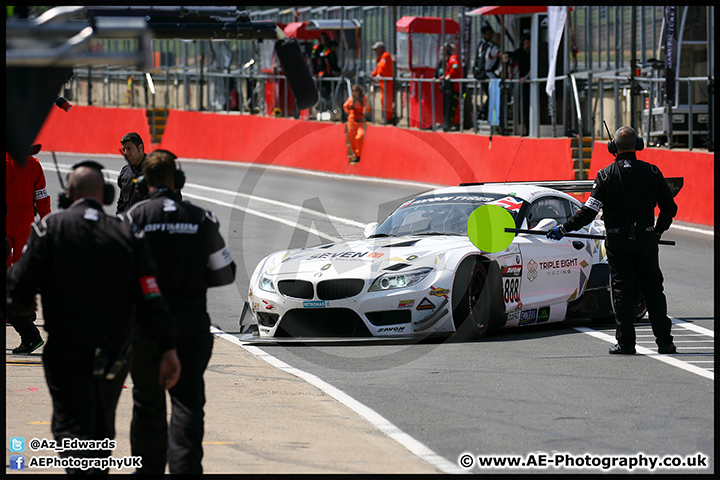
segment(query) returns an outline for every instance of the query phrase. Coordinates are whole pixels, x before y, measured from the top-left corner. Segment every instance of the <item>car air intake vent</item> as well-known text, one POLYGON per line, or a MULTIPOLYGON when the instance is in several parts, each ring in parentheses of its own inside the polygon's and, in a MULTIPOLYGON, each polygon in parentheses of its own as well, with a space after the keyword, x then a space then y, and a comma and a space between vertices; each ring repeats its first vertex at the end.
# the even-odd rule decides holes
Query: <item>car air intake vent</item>
POLYGON ((411 312, 408 310, 397 310, 393 311, 388 311, 368 312, 366 315, 369 321, 376 326, 382 326, 402 324, 407 324, 411 322, 411 312))
POLYGON ((313 286, 311 282, 302 280, 280 280, 278 283, 278 289, 283 296, 308 300, 313 299, 313 286))
POLYGON ((392 265, 383 269, 385 271, 397 271, 405 268, 409 266, 410 266, 410 264, 404 263, 397 263, 399 264, 392 265))
POLYGON ((409 241, 401 242, 388 245, 383 248, 407 247, 414 246, 419 240, 411 240, 409 241))
POLYGON ((352 297, 360 293, 365 285, 364 281, 360 279, 336 279, 322 281, 317 284, 317 294, 319 299, 324 300, 334 300, 352 297))

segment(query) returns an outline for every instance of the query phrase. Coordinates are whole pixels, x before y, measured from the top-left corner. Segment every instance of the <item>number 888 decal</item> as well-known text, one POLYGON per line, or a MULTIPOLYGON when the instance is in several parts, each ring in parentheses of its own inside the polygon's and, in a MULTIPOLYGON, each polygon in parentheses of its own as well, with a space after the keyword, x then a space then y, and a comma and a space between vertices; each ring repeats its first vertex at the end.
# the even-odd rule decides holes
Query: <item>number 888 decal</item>
POLYGON ((517 304, 520 300, 519 290, 520 284, 520 277, 506 277, 504 280, 504 302, 507 304, 517 304))

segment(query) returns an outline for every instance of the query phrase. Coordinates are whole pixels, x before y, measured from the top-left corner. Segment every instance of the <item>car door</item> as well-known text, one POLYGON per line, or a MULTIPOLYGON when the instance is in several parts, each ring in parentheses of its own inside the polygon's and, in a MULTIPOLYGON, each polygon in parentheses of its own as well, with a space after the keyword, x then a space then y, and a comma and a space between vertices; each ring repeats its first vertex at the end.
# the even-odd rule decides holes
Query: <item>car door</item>
MULTIPOLYGON (((584 284, 585 276, 590 267, 592 250, 587 243, 594 241, 565 237, 559 241, 547 239, 545 235, 522 234, 517 242, 520 250, 523 264, 521 283, 521 296, 523 317, 519 319, 520 324, 551 320, 561 320, 564 316, 567 302, 577 296, 584 284), (551 305, 558 305, 551 310, 551 305)), ((534 201, 527 210, 526 216, 527 226, 533 229, 542 219, 551 218, 559 224, 565 222, 572 213, 572 204, 564 198, 557 196, 545 196, 534 201)))

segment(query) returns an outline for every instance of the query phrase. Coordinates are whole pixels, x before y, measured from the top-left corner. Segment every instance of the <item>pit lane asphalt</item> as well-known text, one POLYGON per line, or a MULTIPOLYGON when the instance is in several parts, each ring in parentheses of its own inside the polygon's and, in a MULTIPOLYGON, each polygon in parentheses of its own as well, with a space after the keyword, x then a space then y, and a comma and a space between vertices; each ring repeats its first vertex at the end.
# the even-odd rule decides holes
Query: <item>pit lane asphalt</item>
MULTIPOLYGON (((212 356, 205 376, 206 392, 204 450, 203 467, 205 473, 310 474, 353 473, 361 474, 422 473, 438 473, 437 469, 419 458, 350 409, 311 384, 264 361, 225 339, 216 336, 212 356)), ((66 473, 60 468, 9 470, 10 455, 25 454, 25 464, 29 465, 31 457, 58 456, 54 451, 31 451, 28 445, 32 438, 53 440, 50 427, 52 403, 43 372, 41 355, 44 346, 29 355, 13 355, 11 350, 20 344, 19 336, 11 326, 6 326, 6 436, 8 444, 6 451, 6 473, 66 473), (10 437, 24 437, 26 446, 23 452, 9 451, 10 437)), ((128 375, 118 404, 116 422, 116 446, 111 455, 117 459, 130 456, 129 430, 132 413, 132 380, 128 375)), ((44 322, 41 310, 36 322, 44 339, 48 336, 42 327, 44 322)), ((126 470, 110 470, 110 474, 130 472, 126 470)))
MULTIPOLYGON (((454 460, 464 451, 504 454, 563 448, 572 452, 674 454, 714 451, 712 395, 713 382, 676 370, 644 356, 617 358, 606 355, 608 344, 560 325, 545 328, 514 329, 475 343, 434 345, 351 347, 262 347, 266 352, 347 392, 447 459, 454 460)), ((379 205, 407 196, 407 189, 396 185, 382 187, 353 180, 302 179, 266 171, 251 193, 296 205, 324 206, 328 213, 364 222, 375 220, 379 205)), ((679 244, 660 251, 672 313, 685 320, 713 329, 712 289, 712 240, 671 230, 666 236, 679 244)), ((297 236, 298 230, 247 215, 238 226, 237 217, 212 202, 206 206, 218 214, 234 258, 242 260, 247 276, 261 256, 299 241, 319 244, 328 240, 309 234, 297 236)), ((212 320, 222 330, 236 334, 244 285, 209 290, 212 320)), ((233 174, 237 166, 212 168, 184 163, 191 182, 233 190, 247 174, 233 174)), ((314 218, 294 213, 287 218, 312 226, 314 218)), ((119 168, 102 158, 109 168, 119 168)))

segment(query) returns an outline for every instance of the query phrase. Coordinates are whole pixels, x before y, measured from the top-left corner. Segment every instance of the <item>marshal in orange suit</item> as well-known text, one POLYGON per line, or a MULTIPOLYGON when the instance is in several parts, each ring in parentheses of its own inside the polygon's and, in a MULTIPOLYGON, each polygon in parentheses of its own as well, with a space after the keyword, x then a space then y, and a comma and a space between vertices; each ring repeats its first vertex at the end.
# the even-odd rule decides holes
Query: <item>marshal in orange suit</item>
POLYGON ((347 138, 354 155, 353 159, 350 163, 356 163, 360 161, 363 147, 365 130, 365 118, 369 111, 367 100, 362 87, 356 84, 352 87, 351 96, 347 99, 343 105, 344 111, 348 114, 347 125, 347 138))

